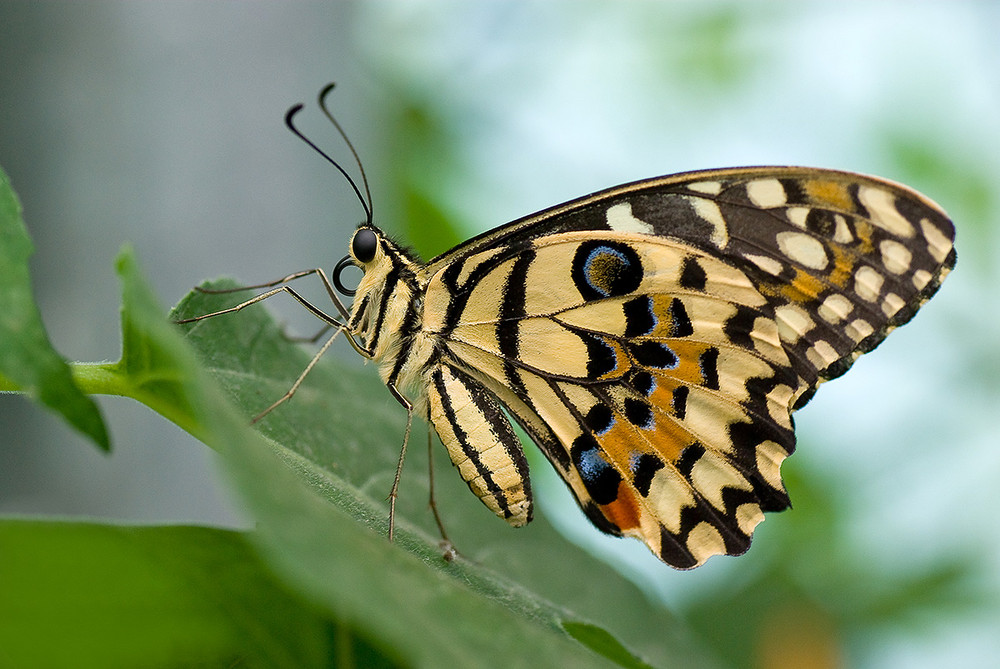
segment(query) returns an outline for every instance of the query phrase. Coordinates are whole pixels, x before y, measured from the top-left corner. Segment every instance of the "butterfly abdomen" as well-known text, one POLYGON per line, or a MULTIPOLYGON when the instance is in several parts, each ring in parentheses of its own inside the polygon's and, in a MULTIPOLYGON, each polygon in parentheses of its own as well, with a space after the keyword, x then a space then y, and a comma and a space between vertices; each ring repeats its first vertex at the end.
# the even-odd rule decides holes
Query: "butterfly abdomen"
POLYGON ((532 498, 527 463, 519 441, 496 398, 469 374, 454 366, 443 362, 432 367, 428 381, 428 416, 449 453, 451 460, 471 489, 489 509, 515 527, 522 526, 532 519, 532 498))

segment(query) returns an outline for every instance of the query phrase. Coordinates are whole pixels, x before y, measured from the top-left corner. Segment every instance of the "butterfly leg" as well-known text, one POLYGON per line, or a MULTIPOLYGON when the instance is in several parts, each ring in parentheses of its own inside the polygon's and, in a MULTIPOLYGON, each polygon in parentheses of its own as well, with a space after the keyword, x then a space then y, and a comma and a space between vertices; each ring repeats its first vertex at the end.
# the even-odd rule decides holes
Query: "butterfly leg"
POLYGON ((313 367, 329 348, 342 330, 338 328, 336 332, 327 340, 310 361, 309 363, 290 388, 283 396, 257 415, 251 421, 251 425, 256 423, 273 410, 285 402, 291 399, 313 367))
POLYGON ((257 284, 233 287, 234 288, 214 289, 199 287, 194 288, 199 292, 210 294, 222 294, 273 287, 313 274, 323 274, 321 269, 316 268, 292 273, 281 278, 273 281, 257 284))
POLYGON ((326 291, 342 316, 345 320, 349 320, 349 314, 341 303, 331 282, 322 269, 316 268, 292 273, 274 281, 225 289, 211 289, 199 287, 195 287, 196 291, 208 294, 224 294, 249 290, 261 289, 284 285, 296 279, 312 275, 318 276, 321 280, 326 291))
MULTIPOLYGON (((234 313, 282 292, 288 293, 315 316, 324 322, 324 327, 308 341, 315 341, 332 328, 336 329, 335 333, 325 342, 287 392, 280 398, 252 419, 251 424, 256 423, 273 410, 291 398, 302 384, 305 378, 341 332, 345 333, 352 347, 365 357, 371 357, 371 353, 359 345, 346 325, 315 306, 287 285, 281 285, 229 308, 191 318, 178 320, 174 323, 182 324, 196 322, 224 314, 234 313)), ((221 294, 270 287, 316 273, 322 278, 336 305, 342 313, 346 313, 339 301, 333 293, 328 281, 321 270, 315 269, 294 273, 272 282, 228 289, 216 289, 196 288, 201 292, 209 294, 221 294)))
POLYGON ((390 543, 394 538, 394 527, 395 505, 398 494, 398 488, 400 480, 412 424, 413 412, 413 405, 391 384, 387 386, 390 392, 402 405, 406 409, 407 415, 407 422, 402 445, 398 461, 393 484, 388 497, 390 506, 388 525, 388 536, 390 543))
POLYGON ((302 336, 292 335, 285 332, 281 333, 288 342, 299 343, 314 344, 324 335, 328 332, 332 326, 328 324, 326 324, 317 332, 313 335, 309 336, 302 336))
MULTIPOLYGON (((296 279, 312 275, 318 276, 340 315, 345 321, 349 320, 350 314, 340 301, 331 282, 322 269, 316 268, 293 273, 276 280, 263 283, 223 289, 214 289, 195 287, 198 292, 209 294, 224 294, 250 290, 279 287, 273 290, 268 291, 234 307, 189 319, 175 321, 179 323, 186 323, 193 322, 214 316, 234 312, 281 292, 287 292, 321 320, 333 326, 339 325, 336 321, 307 301, 285 284, 296 279)), ((318 340, 320 335, 315 335, 318 340)))
POLYGON ((457 552, 453 544, 447 534, 436 504, 434 492, 433 436, 433 428, 428 418, 428 459, 429 481, 429 505, 441 536, 439 547, 442 551, 442 558, 449 562, 455 559, 457 552))
MULTIPOLYGON (((175 320, 175 324, 187 324, 230 313, 235 313, 264 300, 283 292, 288 294, 308 310, 313 315, 325 323, 327 327, 314 336, 313 340, 318 339, 329 328, 335 328, 345 333, 351 346, 361 355, 367 358, 372 358, 372 352, 359 344, 346 324, 329 315, 314 305, 289 286, 283 285, 258 295, 232 307, 186 319, 175 320)), ((210 289, 197 289, 201 292, 211 294, 220 294, 264 287, 314 273, 320 273, 335 305, 346 318, 350 317, 343 306, 332 291, 329 281, 319 270, 310 270, 290 275, 279 281, 231 289, 214 290, 210 289)))
MULTIPOLYGON (((190 318, 178 320, 174 323, 181 324, 191 323, 226 314, 239 312, 248 307, 285 291, 315 316, 331 326, 347 329, 345 325, 333 317, 327 314, 307 300, 289 286, 284 285, 256 296, 232 307, 190 318)), ((217 291, 221 292, 234 292, 232 291, 217 291)))

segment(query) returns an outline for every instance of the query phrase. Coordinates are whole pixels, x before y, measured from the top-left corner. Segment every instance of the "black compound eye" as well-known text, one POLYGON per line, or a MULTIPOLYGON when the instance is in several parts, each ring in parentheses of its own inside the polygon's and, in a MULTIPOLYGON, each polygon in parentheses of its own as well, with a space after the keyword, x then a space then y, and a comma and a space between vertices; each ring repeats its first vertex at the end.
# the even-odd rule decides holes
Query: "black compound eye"
POLYGON ((352 243, 352 254, 358 262, 366 263, 374 259, 378 245, 378 240, 374 231, 366 228, 362 228, 354 235, 352 243))

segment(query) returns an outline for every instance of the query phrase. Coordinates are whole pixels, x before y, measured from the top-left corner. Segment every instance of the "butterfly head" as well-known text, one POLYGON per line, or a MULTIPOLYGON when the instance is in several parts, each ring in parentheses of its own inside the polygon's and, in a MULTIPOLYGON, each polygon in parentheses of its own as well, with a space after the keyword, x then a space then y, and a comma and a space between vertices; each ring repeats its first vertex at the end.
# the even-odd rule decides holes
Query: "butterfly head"
POLYGON ((336 264, 332 277, 335 288, 344 295, 353 296, 349 327, 377 360, 381 351, 377 345, 382 343, 381 330, 387 327, 399 327, 397 320, 402 318, 421 289, 421 278, 424 274, 423 266, 376 227, 368 223, 362 223, 355 232, 349 244, 349 254, 336 264), (356 287, 352 289, 344 285, 341 274, 351 265, 364 272, 356 287))
POLYGON ((369 269, 377 265, 380 258, 384 261, 385 253, 380 249, 384 237, 380 230, 364 223, 356 231, 351 240, 349 247, 350 253, 338 262, 332 274, 334 285, 339 292, 347 296, 354 297, 361 287, 361 282, 356 289, 348 288, 343 282, 341 276, 346 267, 353 266, 359 268, 368 276, 369 269))

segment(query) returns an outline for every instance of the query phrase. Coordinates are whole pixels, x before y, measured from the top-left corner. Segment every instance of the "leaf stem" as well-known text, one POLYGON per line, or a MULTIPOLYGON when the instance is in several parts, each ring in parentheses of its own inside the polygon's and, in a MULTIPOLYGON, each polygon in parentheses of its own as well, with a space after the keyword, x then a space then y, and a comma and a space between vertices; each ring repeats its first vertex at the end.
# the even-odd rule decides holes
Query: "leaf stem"
MULTIPOLYGON (((114 362, 93 363, 89 362, 69 362, 69 366, 75 383, 82 392, 89 395, 99 394, 131 396, 130 387, 126 379, 118 370, 120 363, 114 362)), ((25 393, 25 389, 4 375, 0 373, 0 392, 8 392, 21 394, 25 393)))
POLYGON ((99 363, 81 362, 72 362, 70 366, 75 383, 86 394, 124 395, 131 396, 131 385, 119 371, 119 362, 103 362, 99 363))

